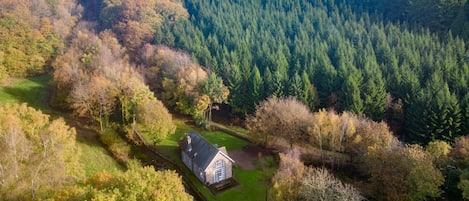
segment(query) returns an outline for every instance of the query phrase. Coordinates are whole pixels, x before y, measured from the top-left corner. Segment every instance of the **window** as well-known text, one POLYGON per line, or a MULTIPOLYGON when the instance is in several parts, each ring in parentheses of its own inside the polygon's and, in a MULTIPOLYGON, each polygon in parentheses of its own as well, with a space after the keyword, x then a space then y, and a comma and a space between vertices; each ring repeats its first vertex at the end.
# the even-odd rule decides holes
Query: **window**
POLYGON ((214 182, 216 183, 221 181, 225 179, 225 162, 222 160, 217 160, 215 164, 214 177, 214 182))

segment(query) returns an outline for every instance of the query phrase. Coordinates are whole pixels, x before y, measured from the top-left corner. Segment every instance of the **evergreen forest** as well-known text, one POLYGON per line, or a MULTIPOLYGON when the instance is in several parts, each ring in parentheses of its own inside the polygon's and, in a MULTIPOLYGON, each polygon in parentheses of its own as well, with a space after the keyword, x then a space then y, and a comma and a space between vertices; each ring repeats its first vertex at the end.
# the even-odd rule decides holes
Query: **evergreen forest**
POLYGON ((468 93, 469 77, 469 55, 466 44, 467 32, 459 29, 466 27, 469 17, 464 1, 344 1, 336 0, 306 1, 296 0, 285 2, 264 0, 244 1, 194 1, 186 0, 185 5, 191 17, 161 26, 155 34, 155 43, 162 44, 187 51, 203 66, 221 76, 230 90, 229 104, 237 115, 253 114, 256 104, 270 96, 283 97, 295 96, 313 110, 325 108, 362 114, 376 121, 385 120, 404 141, 425 144, 433 140, 452 141, 455 137, 467 134, 469 123, 469 97, 468 93), (409 17, 391 15, 400 12, 407 13, 409 17), (458 23, 458 29, 452 30, 452 23, 458 23), (433 12, 438 6, 438 13, 433 12))

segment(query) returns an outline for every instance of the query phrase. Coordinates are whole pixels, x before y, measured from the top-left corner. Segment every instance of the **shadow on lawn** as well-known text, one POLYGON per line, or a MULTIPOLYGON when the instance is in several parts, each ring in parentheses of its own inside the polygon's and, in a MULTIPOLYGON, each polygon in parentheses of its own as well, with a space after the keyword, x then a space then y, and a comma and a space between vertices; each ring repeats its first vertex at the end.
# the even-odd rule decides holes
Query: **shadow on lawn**
POLYGON ((20 103, 27 103, 29 106, 39 110, 46 114, 51 114, 51 109, 47 102, 47 82, 51 78, 47 75, 37 77, 25 79, 27 80, 21 82, 30 82, 28 83, 18 84, 18 86, 13 87, 9 86, 3 87, 3 91, 10 96, 20 103))
POLYGON ((47 104, 46 99, 45 97, 39 97, 35 95, 41 95, 41 92, 45 89, 42 87, 30 87, 26 89, 24 88, 4 87, 4 91, 11 96, 20 103, 27 103, 28 105, 29 106, 39 110, 43 111, 43 113, 49 113, 50 109, 47 104))

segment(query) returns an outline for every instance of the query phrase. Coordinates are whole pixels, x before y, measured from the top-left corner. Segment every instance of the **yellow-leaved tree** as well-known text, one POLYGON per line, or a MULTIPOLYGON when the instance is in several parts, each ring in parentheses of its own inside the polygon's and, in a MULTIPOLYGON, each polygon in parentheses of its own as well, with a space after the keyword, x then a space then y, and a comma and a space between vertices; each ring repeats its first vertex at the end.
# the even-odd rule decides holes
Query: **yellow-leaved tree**
POLYGON ((371 176, 370 180, 373 185, 374 191, 374 198, 381 200, 391 200, 395 201, 404 200, 425 200, 429 198, 435 198, 440 196, 441 192, 439 188, 444 182, 444 178, 440 171, 435 166, 431 155, 418 145, 408 145, 404 146, 398 146, 391 148, 385 148, 377 146, 370 146, 366 156, 366 163, 368 164, 371 176))
POLYGON ((87 179, 85 186, 79 185, 67 186, 55 192, 52 198, 56 200, 89 200, 116 201, 120 200, 131 201, 150 200, 161 201, 188 201, 193 200, 191 196, 185 192, 182 183, 181 178, 175 171, 155 171, 154 168, 149 166, 143 167, 138 163, 130 163, 127 171, 114 174, 111 174, 104 171, 87 179))
POLYGON ((48 115, 29 107, 25 104, 20 105, 16 104, 8 104, 0 108, 0 198, 8 200, 25 200, 34 199, 37 194, 57 185, 72 182, 80 178, 83 174, 83 170, 78 160, 80 155, 80 150, 75 144, 75 137, 76 133, 75 129, 66 125, 63 119, 50 120, 48 115))

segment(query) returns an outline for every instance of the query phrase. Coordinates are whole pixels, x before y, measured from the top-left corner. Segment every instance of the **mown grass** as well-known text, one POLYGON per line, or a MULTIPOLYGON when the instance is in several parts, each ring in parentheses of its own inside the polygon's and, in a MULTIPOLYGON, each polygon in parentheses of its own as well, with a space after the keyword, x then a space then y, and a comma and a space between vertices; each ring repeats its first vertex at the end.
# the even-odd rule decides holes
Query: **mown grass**
MULTIPOLYGON (((59 113, 55 113, 52 108, 49 107, 47 103, 47 89, 48 83, 51 77, 48 75, 44 75, 36 77, 21 79, 16 79, 6 85, 0 87, 0 106, 4 105, 7 103, 15 103, 19 104, 26 103, 31 107, 32 107, 56 118, 60 117, 59 113)), ((77 146, 81 149, 82 153, 80 159, 80 161, 83 165, 86 176, 92 175, 104 170, 111 172, 121 171, 122 167, 110 156, 107 150, 98 144, 96 144, 96 139, 92 139, 94 142, 77 141, 77 146)), ((76 135, 88 135, 85 133, 79 133, 76 135)), ((77 133, 81 131, 81 129, 77 129, 77 133)), ((86 140, 90 138, 82 138, 86 140)))
POLYGON ((241 184, 238 186, 215 195, 210 192, 208 188, 203 185, 190 171, 181 161, 178 150, 178 141, 183 138, 184 134, 190 131, 196 131, 209 141, 220 146, 225 146, 228 151, 233 150, 240 149, 244 146, 248 145, 249 143, 243 140, 219 131, 208 131, 202 130, 185 123, 183 120, 175 118, 174 120, 177 127, 175 134, 168 137, 156 146, 157 150, 164 154, 176 163, 183 170, 198 187, 208 200, 224 200, 228 201, 247 200, 265 200, 268 187, 268 181, 277 169, 268 165, 258 165, 256 170, 244 170, 236 165, 233 168, 234 178, 241 184))

